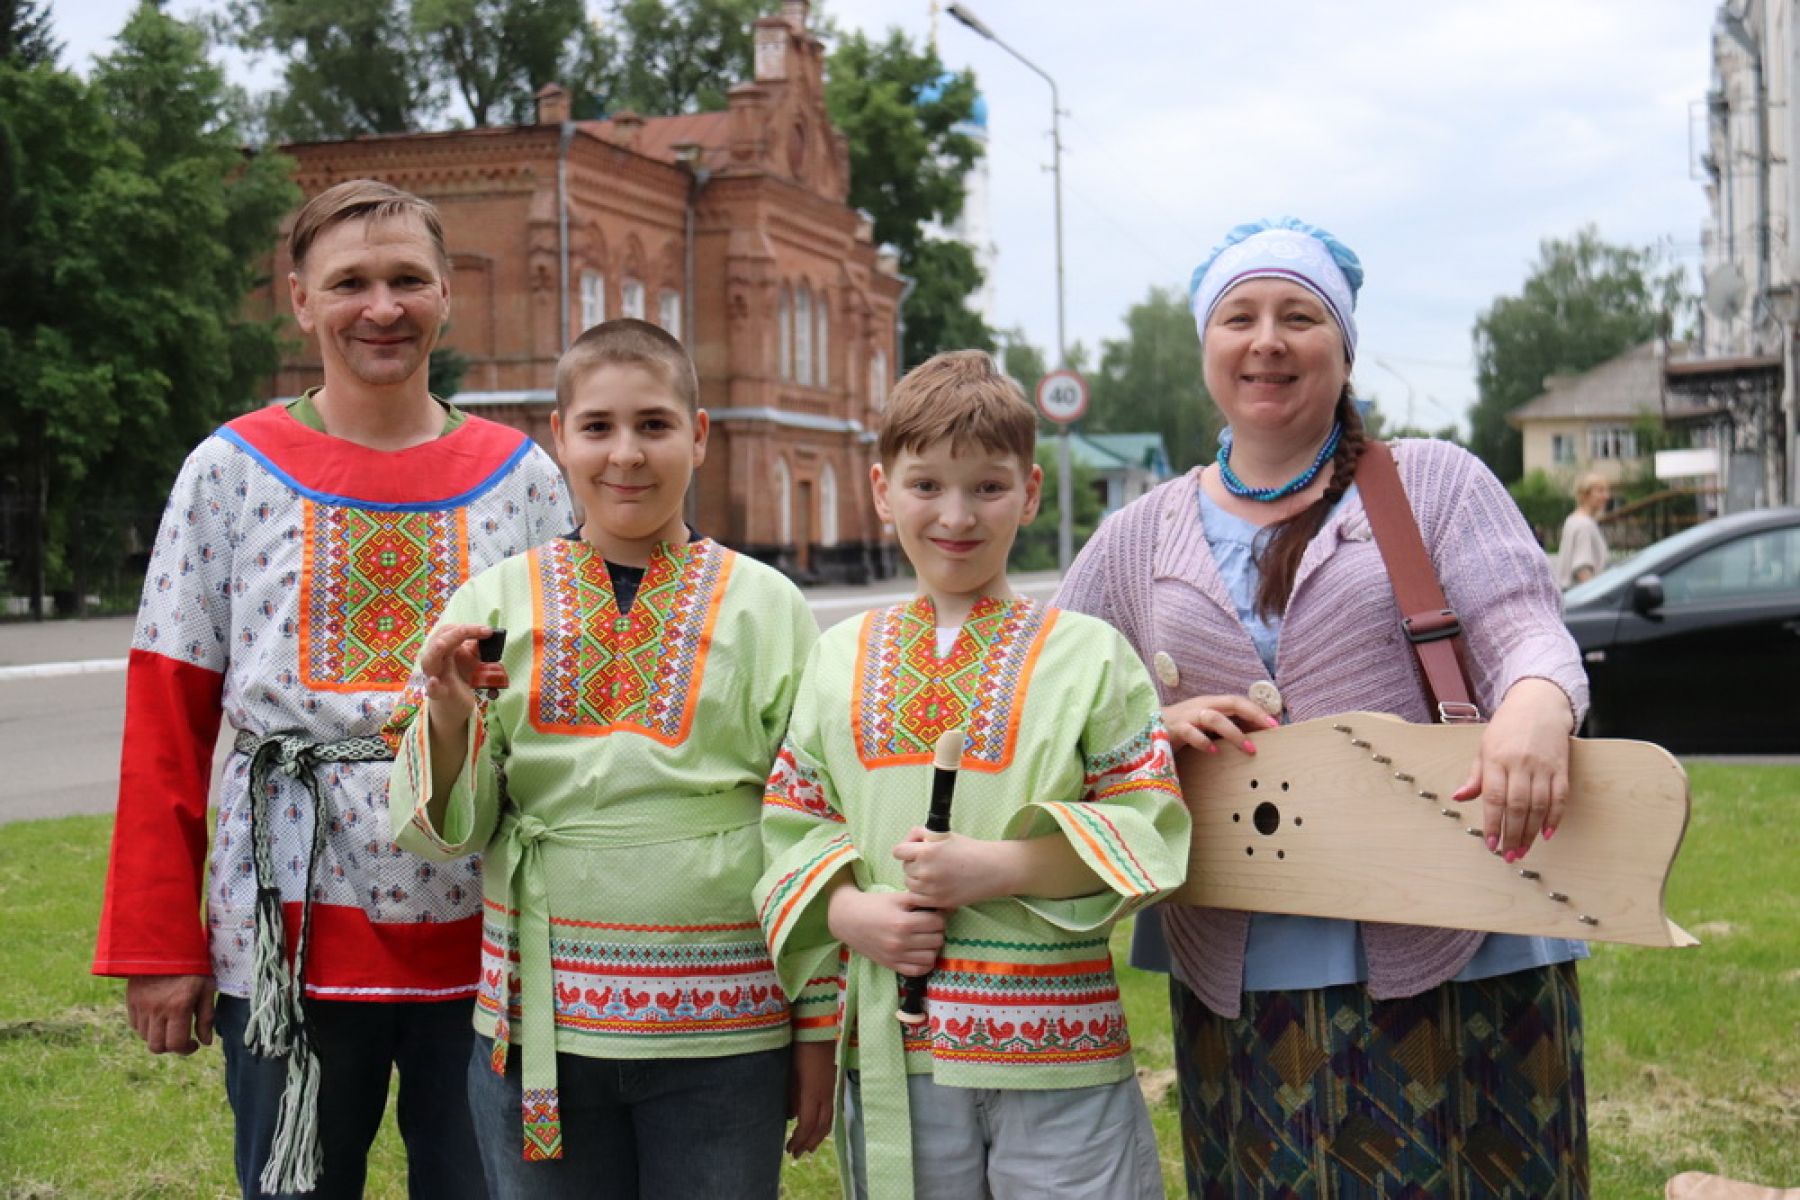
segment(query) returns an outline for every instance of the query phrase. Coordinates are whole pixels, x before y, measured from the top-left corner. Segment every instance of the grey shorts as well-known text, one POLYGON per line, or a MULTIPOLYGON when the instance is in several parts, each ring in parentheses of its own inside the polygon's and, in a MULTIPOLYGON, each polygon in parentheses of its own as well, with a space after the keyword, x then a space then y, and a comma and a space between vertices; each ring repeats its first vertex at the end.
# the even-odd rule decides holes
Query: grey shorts
MULTIPOLYGON (((911 1075, 908 1079, 915 1195, 923 1200, 1162 1200, 1164 1193, 1159 1155, 1149 1114, 1135 1078, 1093 1087, 1047 1090, 970 1089, 938 1085, 931 1076, 911 1075)), ((845 1116, 857 1200, 867 1200, 866 1156, 857 1074, 852 1072, 845 1090, 845 1116)))

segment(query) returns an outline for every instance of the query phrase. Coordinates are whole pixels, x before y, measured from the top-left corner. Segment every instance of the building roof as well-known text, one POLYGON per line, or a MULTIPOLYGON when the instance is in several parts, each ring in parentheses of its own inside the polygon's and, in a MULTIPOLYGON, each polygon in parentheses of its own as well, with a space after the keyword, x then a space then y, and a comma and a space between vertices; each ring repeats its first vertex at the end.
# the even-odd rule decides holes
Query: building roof
POLYGON ((1085 434, 1075 431, 1071 436, 1071 457, 1074 462, 1098 470, 1111 470, 1123 468, 1137 468, 1162 473, 1168 470, 1168 458, 1161 434, 1154 433, 1107 433, 1085 434))
MULTIPOLYGON (((1665 394, 1664 379, 1665 353, 1659 340, 1649 340, 1578 375, 1552 376, 1545 380, 1546 391, 1507 414, 1507 421, 1516 428, 1533 421, 1568 420, 1632 419, 1644 415, 1662 416, 1695 407, 1691 400, 1673 393, 1665 394)), ((1670 354, 1678 354, 1686 349, 1679 344, 1668 348, 1670 354)))
MULTIPOLYGON (((643 117, 631 148, 634 152, 672 164, 681 161, 677 148, 689 144, 699 147, 701 152, 700 165, 716 169, 728 161, 729 153, 731 115, 729 110, 680 115, 643 117)), ((582 130, 616 144, 625 144, 627 135, 616 120, 611 118, 603 120, 585 120, 577 123, 582 130)))

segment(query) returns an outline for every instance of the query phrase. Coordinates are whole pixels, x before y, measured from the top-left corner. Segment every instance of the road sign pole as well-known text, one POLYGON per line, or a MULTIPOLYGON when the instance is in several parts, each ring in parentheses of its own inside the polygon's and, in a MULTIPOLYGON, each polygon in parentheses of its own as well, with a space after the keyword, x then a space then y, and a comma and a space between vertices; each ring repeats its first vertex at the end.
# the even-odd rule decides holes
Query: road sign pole
POLYGON ((1072 534, 1073 512, 1070 427, 1064 423, 1059 434, 1059 502, 1058 559, 1059 569, 1066 573, 1072 560, 1072 534))
POLYGON ((1060 426, 1058 441, 1058 566, 1065 572, 1073 558, 1073 481, 1071 439, 1071 425, 1087 412, 1089 391, 1085 380, 1076 372, 1062 368, 1048 373, 1040 380, 1037 390, 1037 404, 1044 417, 1060 426))

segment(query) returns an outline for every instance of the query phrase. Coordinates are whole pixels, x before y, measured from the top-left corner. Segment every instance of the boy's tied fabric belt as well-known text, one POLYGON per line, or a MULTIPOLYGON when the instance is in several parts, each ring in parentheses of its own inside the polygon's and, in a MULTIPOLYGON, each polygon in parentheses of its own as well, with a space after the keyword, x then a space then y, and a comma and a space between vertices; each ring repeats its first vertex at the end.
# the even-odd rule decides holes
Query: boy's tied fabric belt
MULTIPOLYGON (((504 884, 504 916, 518 955, 521 1007, 523 1156, 529 1162, 562 1157, 556 1063, 555 997, 545 853, 552 846, 580 849, 613 849, 662 844, 724 834, 756 825, 760 817, 760 787, 753 789, 755 802, 735 803, 731 793, 660 799, 656 804, 597 810, 553 824, 510 807, 504 812, 486 860, 490 868, 499 866, 498 850, 511 858, 504 884)), ((491 1066, 504 1076, 511 1037, 509 989, 503 981, 498 1000, 491 1066)))
MULTIPOLYGON (((834 1137, 853 1155, 861 1149, 871 1198, 914 1196, 910 1102, 903 1026, 895 1017, 902 977, 859 954, 850 955, 844 1010, 846 1025, 840 1036, 846 1049, 841 1051, 834 1095, 843 1095, 849 1046, 854 1036, 859 1074, 859 1106, 863 1114, 863 1147, 851 1147, 843 1120, 834 1123, 834 1137)), ((869 879, 860 860, 852 866, 859 887, 867 893, 891 893, 899 889, 869 879)))
POLYGON ((250 758, 249 791, 256 890, 255 936, 246 1047, 259 1056, 286 1059, 286 1080, 271 1151, 260 1180, 264 1192, 312 1191, 323 1164, 317 1134, 318 1063, 304 1024, 304 983, 316 874, 332 819, 317 773, 319 767, 340 763, 383 761, 392 757, 386 742, 374 735, 322 743, 296 731, 260 734, 240 729, 233 750, 250 758), (274 873, 270 807, 274 801, 271 775, 277 771, 299 781, 312 800, 312 832, 302 904, 302 917, 290 971, 287 961, 281 889, 274 873))

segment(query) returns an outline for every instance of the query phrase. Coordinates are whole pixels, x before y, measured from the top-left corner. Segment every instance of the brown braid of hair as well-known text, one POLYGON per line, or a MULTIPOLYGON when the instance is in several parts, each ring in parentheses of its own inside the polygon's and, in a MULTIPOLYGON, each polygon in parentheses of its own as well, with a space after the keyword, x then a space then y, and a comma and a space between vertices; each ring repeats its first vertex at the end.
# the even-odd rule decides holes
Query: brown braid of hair
POLYGON ((1332 473, 1324 493, 1308 507, 1271 527, 1273 532, 1256 557, 1260 576, 1255 609, 1265 619, 1273 619, 1284 611, 1291 594, 1300 562, 1309 543, 1318 533, 1329 514, 1353 482, 1357 464, 1365 448, 1365 431, 1347 383, 1337 403, 1335 417, 1344 429, 1332 459, 1332 473))

